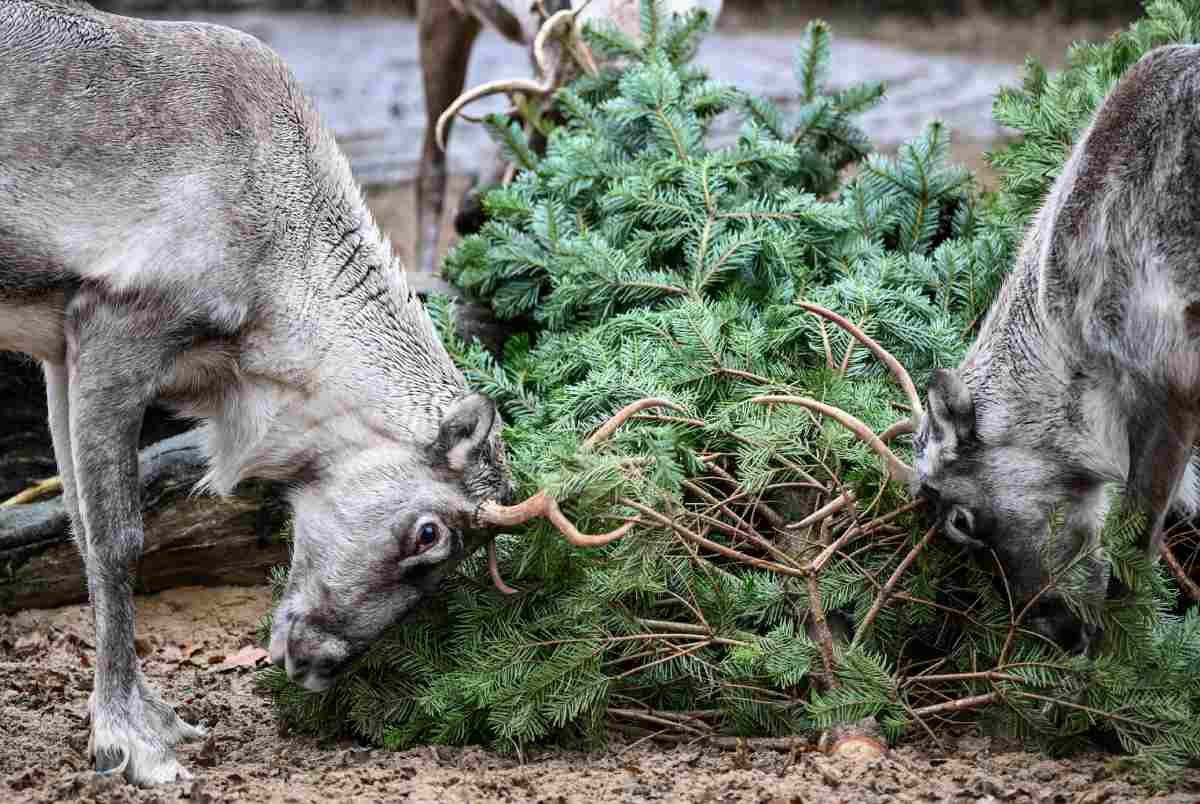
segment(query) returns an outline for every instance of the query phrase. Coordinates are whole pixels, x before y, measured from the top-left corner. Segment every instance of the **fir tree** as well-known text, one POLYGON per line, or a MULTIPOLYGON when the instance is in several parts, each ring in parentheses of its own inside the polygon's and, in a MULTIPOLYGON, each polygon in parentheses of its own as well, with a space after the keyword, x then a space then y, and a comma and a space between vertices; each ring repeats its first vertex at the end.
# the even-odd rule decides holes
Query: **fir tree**
POLYGON ((1200 4, 1154 3, 1149 18, 1103 46, 1076 47, 1066 73, 1051 78, 1031 62, 1025 88, 1001 94, 996 114, 1026 138, 994 158, 1005 179, 1001 194, 981 199, 968 172, 947 162, 947 131, 936 122, 893 157, 875 155, 852 119, 883 95, 878 85, 828 92, 829 30, 810 24, 796 52, 797 113, 789 117, 768 101, 713 81, 688 62, 706 22, 700 15, 672 23, 646 0, 642 47, 609 30, 589 31, 592 46, 626 57, 626 69, 578 79, 554 98, 563 122, 549 130, 544 154, 535 153, 518 125, 490 118, 491 133, 521 167, 512 183, 485 196, 488 223, 447 257, 447 276, 502 317, 529 323, 498 358, 452 334, 453 304, 441 298, 430 306, 450 350, 473 384, 501 404, 514 475, 525 494, 546 488, 584 528, 607 529, 615 517, 638 522, 630 535, 601 549, 574 549, 542 522, 497 537, 502 569, 520 594, 502 598, 486 583, 482 557, 473 557, 423 615, 392 630, 328 693, 310 696, 273 669, 262 675, 286 720, 308 730, 349 732, 390 748, 424 742, 479 743, 510 749, 536 742, 597 743, 612 729, 639 736, 788 735, 874 717, 890 739, 955 718, 1004 730, 1061 752, 1107 736, 1153 781, 1200 754, 1200 618, 1193 607, 1176 614, 1177 591, 1164 568, 1150 566, 1131 546, 1141 515, 1115 504, 1104 544, 1129 594, 1099 611, 1108 636, 1097 658, 1069 657, 1030 633, 985 570, 935 537, 919 508, 887 479, 878 458, 850 433, 802 408, 755 403, 764 394, 804 395, 850 411, 878 433, 904 415, 903 397, 873 356, 794 303, 812 301, 850 317, 908 367, 920 387, 932 369, 957 363, 1009 264, 1021 229, 1105 88, 1148 46, 1188 37, 1200 4), (670 400, 679 410, 644 412, 595 449, 581 450, 581 442, 616 409, 645 396, 670 400), (722 112, 742 115, 741 136, 730 148, 711 147, 707 127, 722 112), (850 491, 852 504, 829 506, 850 491))

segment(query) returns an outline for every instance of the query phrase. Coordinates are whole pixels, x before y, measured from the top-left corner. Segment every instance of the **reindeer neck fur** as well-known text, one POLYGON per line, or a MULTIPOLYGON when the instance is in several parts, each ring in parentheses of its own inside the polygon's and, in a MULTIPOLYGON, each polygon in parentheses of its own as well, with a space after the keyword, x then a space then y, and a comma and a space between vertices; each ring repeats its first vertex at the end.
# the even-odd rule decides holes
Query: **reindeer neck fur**
POLYGON ((1043 245, 1053 217, 1053 195, 1030 227, 1013 269, 1003 285, 959 371, 975 402, 977 435, 988 445, 1006 444, 1059 457, 1070 472, 1102 482, 1120 482, 1127 476, 1129 462, 1126 407, 1114 392, 1098 359, 1090 355, 1080 336, 1072 332, 1070 322, 1057 320, 1043 305, 1044 262, 1047 257, 1043 245))
POLYGON ((259 327, 246 337, 232 393, 224 394, 216 411, 207 418, 212 469, 204 484, 220 493, 227 493, 241 480, 253 477, 293 482, 338 456, 379 447, 413 448, 433 441, 445 406, 468 391, 464 377, 451 360, 385 236, 377 227, 342 154, 324 128, 309 127, 306 180, 312 191, 305 208, 311 213, 300 228, 308 233, 298 246, 279 245, 280 258, 263 273, 275 277, 280 289, 265 297, 282 300, 261 314, 259 327))

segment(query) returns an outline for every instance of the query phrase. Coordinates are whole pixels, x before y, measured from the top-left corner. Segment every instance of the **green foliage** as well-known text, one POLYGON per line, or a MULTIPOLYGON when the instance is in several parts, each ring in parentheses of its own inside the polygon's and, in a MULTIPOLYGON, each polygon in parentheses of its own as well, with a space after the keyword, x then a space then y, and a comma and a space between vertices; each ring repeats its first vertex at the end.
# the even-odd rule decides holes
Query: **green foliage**
POLYGON ((852 118, 882 96, 877 85, 828 92, 829 29, 810 24, 795 54, 798 112, 786 117, 773 103, 717 83, 689 64, 704 18, 670 21, 645 0, 642 46, 609 29, 588 32, 595 49, 627 58, 627 69, 579 79, 556 95, 561 122, 549 131, 544 155, 534 154, 520 126, 490 121, 490 131, 521 168, 512 183, 484 196, 488 222, 447 257, 447 276, 499 316, 527 324, 498 358, 455 335, 451 301, 437 298, 428 306, 450 352, 473 386, 495 398, 504 413, 511 468, 524 495, 545 488, 583 531, 605 531, 623 518, 637 521, 631 534, 602 548, 572 548, 544 521, 498 536, 499 567, 521 593, 503 598, 488 586, 482 556, 473 556, 418 618, 393 629, 326 694, 303 695, 276 669, 262 675, 287 722, 310 731, 346 731, 391 748, 423 742, 482 743, 509 749, 540 742, 595 744, 611 729, 642 737, 674 723, 679 734, 780 735, 875 717, 892 740, 926 722, 946 700, 991 696, 958 714, 1062 752, 1102 735, 1115 740, 1148 779, 1160 781, 1198 752, 1200 615, 1175 613, 1175 586, 1133 548, 1140 515, 1114 504, 1104 544, 1129 595, 1094 612, 1107 631, 1095 658, 1068 657, 1028 630, 986 570, 925 532, 926 524, 859 439, 801 407, 754 403, 763 394, 805 395, 848 410, 879 432, 904 415, 903 396, 872 355, 794 304, 813 301, 850 317, 909 368, 920 387, 934 368, 956 364, 1011 261, 1019 231, 1104 86, 1097 64, 1128 65, 1137 48, 1185 26, 1178 4, 1155 4, 1150 21, 1103 50, 1076 49, 1068 76, 1048 78, 1031 67, 1025 90, 1001 95, 996 114, 1027 133, 1026 140, 996 157, 1006 186, 998 198, 981 199, 968 172, 947 162, 947 131, 936 122, 891 158, 873 154, 852 118), (645 410, 601 444, 584 450, 582 441, 617 409, 650 396, 675 406, 645 410), (713 118, 738 114, 744 124, 736 144, 714 149, 706 137, 713 118), (847 489, 855 504, 801 528, 804 519, 847 489), (820 557, 832 538, 841 549, 820 557))
POLYGON ((1027 58, 1023 86, 1003 89, 996 98, 994 113, 996 120, 1017 130, 1022 136, 1018 141, 992 156, 991 163, 1001 173, 1003 207, 1010 226, 1022 227, 1039 206, 1054 179, 1058 176, 1074 143, 1090 121, 1092 114, 1121 75, 1147 52, 1160 45, 1194 43, 1200 33, 1200 4, 1192 0, 1151 0, 1145 3, 1146 15, 1104 42, 1079 42, 1069 49, 1066 69, 1051 75, 1035 59, 1027 58))

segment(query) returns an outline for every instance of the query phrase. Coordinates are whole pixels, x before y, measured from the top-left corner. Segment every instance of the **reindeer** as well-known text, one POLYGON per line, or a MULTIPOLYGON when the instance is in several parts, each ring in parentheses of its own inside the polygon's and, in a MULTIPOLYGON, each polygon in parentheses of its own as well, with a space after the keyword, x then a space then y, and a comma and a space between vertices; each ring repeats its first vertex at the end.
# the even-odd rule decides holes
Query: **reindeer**
MULTIPOLYGON (((579 533, 545 493, 510 507, 513 490, 500 433, 503 422, 491 400, 468 389, 365 205, 346 160, 306 94, 277 55, 250 35, 211 24, 143 21, 100 12, 80 0, 12 0, 0 4, 0 349, 27 354, 43 364, 53 444, 73 532, 86 568, 97 636, 88 749, 99 772, 121 773, 138 785, 190 777, 175 757, 175 744, 204 735, 203 727, 186 723, 143 679, 135 649, 131 571, 143 544, 137 448, 143 413, 155 399, 202 423, 211 463, 203 487, 228 495, 242 479, 254 477, 290 483, 295 539, 289 579, 273 618, 270 659, 307 690, 321 691, 387 627, 418 605, 459 561, 486 542, 491 529, 546 516, 575 544, 597 544, 622 535, 630 525, 596 537, 579 533)), ((594 439, 610 433, 629 412, 616 416, 594 439)), ((493 578, 504 588, 488 549, 493 578)))
MULTIPOLYGON (((421 0, 418 10, 419 39, 426 112, 426 122, 418 180, 418 256, 423 272, 437 273, 437 241, 445 203, 447 138, 453 121, 467 104, 496 93, 522 93, 531 98, 544 99, 582 70, 595 73, 599 65, 578 34, 586 22, 608 22, 634 40, 640 40, 640 0, 421 0), (469 58, 477 36, 485 26, 496 31, 515 44, 529 48, 537 80, 519 79, 491 81, 462 95, 469 58)), ((679 15, 702 8, 714 22, 721 13, 723 0, 664 0, 665 9, 679 15)), ((495 164, 479 183, 482 188, 498 184, 507 177, 505 164, 495 164)))
MULTIPOLYGON (((1200 434, 1200 273, 1192 263, 1200 236, 1200 161, 1200 45, 1175 45, 1151 50, 1126 72, 1097 109, 1028 230, 1014 266, 959 367, 933 372, 924 412, 910 378, 895 360, 889 363, 911 401, 912 419, 890 432, 914 431, 914 467, 907 466, 865 425, 844 412, 800 402, 849 426, 885 459, 891 476, 931 504, 946 538, 999 565, 998 578, 1029 626, 1068 651, 1085 652, 1099 635, 1099 628, 1069 607, 1058 581, 1069 563, 1088 578, 1082 602, 1096 604, 1106 597, 1111 570, 1098 549, 1109 487, 1120 486, 1149 518, 1140 543, 1152 561, 1164 552, 1164 524, 1169 513, 1189 516, 1200 510, 1200 483, 1194 447, 1200 434)), ((806 304, 810 310, 842 326, 887 359, 879 346, 835 313, 806 304)))

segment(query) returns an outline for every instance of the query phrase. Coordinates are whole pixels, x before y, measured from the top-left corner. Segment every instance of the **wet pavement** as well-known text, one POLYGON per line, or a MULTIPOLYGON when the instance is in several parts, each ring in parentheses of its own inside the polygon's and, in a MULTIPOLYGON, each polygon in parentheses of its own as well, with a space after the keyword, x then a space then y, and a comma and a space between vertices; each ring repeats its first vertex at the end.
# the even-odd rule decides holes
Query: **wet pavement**
MULTIPOLYGON (((409 181, 416 173, 424 124, 424 115, 415 20, 394 17, 348 16, 298 12, 284 13, 245 12, 241 13, 176 15, 228 25, 256 35, 283 56, 308 90, 349 157, 355 174, 364 185, 409 181)), ((887 82, 885 101, 859 119, 879 149, 889 149, 918 134, 931 119, 941 118, 961 141, 993 141, 1005 133, 991 118, 992 97, 1000 86, 1017 84, 1020 70, 1013 65, 975 62, 948 55, 910 52, 863 40, 835 37, 830 81, 834 89, 870 79, 887 82)), ((796 86, 791 69, 798 33, 710 32, 696 56, 712 77, 767 96, 786 107, 795 107, 796 86)), ((476 41, 466 85, 470 86, 501 77, 530 75, 527 52, 489 31, 476 41)), ((495 151, 481 126, 461 123, 455 127, 449 152, 452 173, 476 173, 495 151)), ((505 100, 499 95, 474 104, 472 113, 501 110, 505 100)), ((736 135, 736 129, 718 124, 713 137, 721 142, 736 135)))

